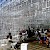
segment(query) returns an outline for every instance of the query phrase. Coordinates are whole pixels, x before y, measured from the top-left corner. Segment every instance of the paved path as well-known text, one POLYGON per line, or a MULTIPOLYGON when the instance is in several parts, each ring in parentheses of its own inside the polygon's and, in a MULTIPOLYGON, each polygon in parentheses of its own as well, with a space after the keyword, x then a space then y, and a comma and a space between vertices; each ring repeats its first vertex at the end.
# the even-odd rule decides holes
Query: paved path
MULTIPOLYGON (((50 50, 50 48, 44 47, 46 46, 38 45, 37 43, 37 45, 33 43, 30 42, 28 45, 28 50, 50 50)), ((1 47, 0 50, 3 50, 1 47)), ((21 49, 16 49, 19 50, 21 49)), ((14 50, 13 48, 12 50, 14 50)))
POLYGON ((30 43, 29 44, 28 50, 50 50, 50 48, 45 47, 40 45, 37 45, 30 43))

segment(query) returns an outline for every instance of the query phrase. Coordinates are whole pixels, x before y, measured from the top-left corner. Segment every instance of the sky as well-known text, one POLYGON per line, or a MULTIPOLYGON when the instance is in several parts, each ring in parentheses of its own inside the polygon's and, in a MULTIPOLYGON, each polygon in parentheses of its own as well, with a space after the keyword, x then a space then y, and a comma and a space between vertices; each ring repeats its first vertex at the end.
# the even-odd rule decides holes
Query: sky
MULTIPOLYGON (((0 0, 0 5, 3 4, 3 5, 10 1, 10 0, 5 1, 7 0, 0 0)), ((15 0, 18 2, 20 2, 20 0, 15 0)))
POLYGON ((5 5, 5 4, 9 2, 9 0, 5 1, 7 0, 0 0, 0 8, 5 5))
POLYGON ((2 1, 4 0, 0 0, 0 4, 2 1))

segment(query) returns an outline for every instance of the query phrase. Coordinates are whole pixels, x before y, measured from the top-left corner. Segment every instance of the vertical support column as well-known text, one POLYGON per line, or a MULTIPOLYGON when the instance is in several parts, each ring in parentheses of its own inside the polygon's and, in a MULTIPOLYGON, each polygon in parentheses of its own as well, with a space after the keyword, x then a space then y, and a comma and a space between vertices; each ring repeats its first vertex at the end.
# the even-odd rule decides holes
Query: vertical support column
POLYGON ((31 4, 32 2, 32 0, 31 0, 31 4))
POLYGON ((21 50, 28 50, 28 43, 22 43, 21 46, 21 50))
POLYGON ((32 0, 31 1, 31 7, 33 7, 33 4, 32 0))
POLYGON ((46 9, 48 6, 48 0, 46 0, 46 9))

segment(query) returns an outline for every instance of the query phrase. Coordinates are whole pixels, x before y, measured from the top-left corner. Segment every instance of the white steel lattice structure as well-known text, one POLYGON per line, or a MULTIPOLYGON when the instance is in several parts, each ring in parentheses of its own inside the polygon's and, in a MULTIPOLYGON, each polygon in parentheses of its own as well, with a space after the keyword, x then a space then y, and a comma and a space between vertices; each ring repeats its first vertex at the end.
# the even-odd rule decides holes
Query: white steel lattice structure
POLYGON ((15 0, 8 0, 6 1, 4 0, 4 2, 3 0, 1 4, 0 2, 0 31, 1 33, 5 33, 5 34, 9 32, 16 34, 18 30, 19 32, 19 29, 23 29, 24 27, 24 29, 28 27, 29 26, 33 25, 34 27, 34 24, 36 28, 37 27, 41 25, 49 25, 50 23, 49 24, 50 12, 50 0, 17 0, 19 1, 15 0), (4 4, 3 4, 5 1, 6 3, 4 4))

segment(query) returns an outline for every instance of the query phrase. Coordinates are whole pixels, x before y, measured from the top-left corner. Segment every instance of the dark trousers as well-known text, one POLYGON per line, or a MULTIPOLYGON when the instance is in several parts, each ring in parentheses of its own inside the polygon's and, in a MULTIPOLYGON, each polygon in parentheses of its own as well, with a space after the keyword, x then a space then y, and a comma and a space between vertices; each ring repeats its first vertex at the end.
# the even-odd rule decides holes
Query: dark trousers
POLYGON ((49 48, 49 46, 50 42, 48 42, 47 48, 49 48))

